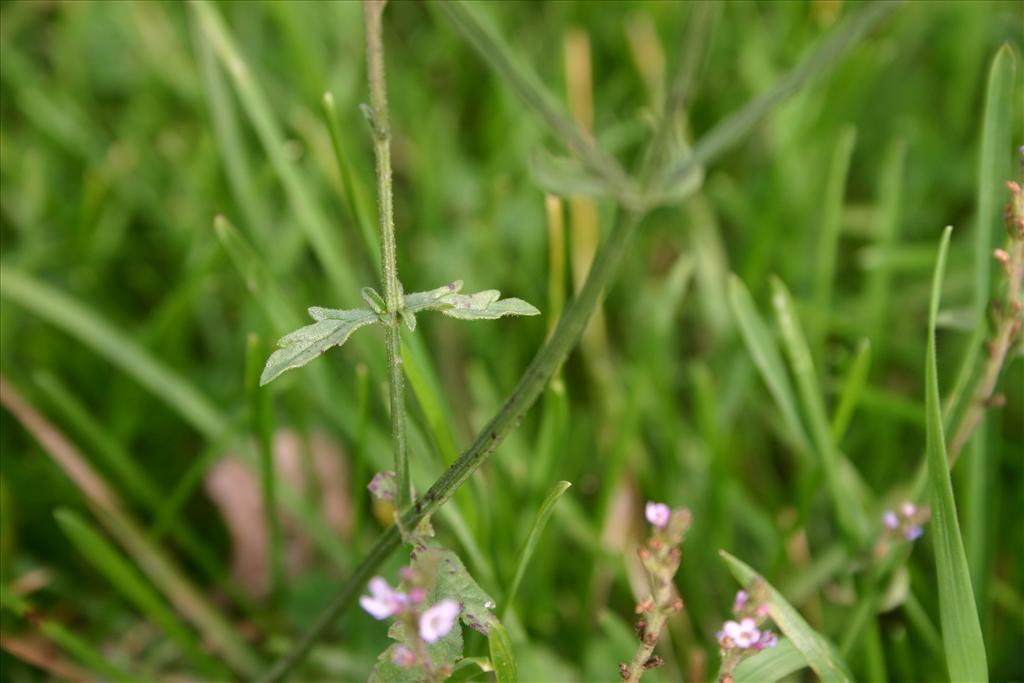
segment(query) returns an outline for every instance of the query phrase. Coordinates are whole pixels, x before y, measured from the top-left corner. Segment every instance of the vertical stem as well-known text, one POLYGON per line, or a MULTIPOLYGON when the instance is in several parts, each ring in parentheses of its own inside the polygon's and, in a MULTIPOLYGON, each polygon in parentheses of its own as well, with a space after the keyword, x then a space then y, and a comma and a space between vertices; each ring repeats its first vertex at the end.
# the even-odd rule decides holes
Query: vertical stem
POLYGON ((402 295, 397 272, 391 177, 390 137, 382 39, 382 16, 386 0, 364 0, 364 8, 368 77, 370 93, 371 125, 375 152, 379 223, 386 321, 386 348, 389 370, 389 386, 394 462, 397 481, 396 505, 400 511, 409 505, 411 498, 411 488, 406 450, 404 384, 400 343, 400 325, 399 314, 402 304, 402 295))

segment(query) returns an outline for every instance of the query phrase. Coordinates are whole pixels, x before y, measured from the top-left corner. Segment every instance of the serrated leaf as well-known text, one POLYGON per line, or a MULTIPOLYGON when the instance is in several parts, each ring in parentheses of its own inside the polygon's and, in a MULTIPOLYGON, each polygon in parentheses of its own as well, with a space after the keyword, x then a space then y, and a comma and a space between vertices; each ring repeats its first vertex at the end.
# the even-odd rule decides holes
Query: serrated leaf
POLYGON ((417 548, 413 564, 436 562, 436 581, 428 596, 429 603, 434 604, 448 598, 458 601, 461 606, 460 619, 465 625, 487 636, 493 619, 491 611, 495 604, 491 597, 481 588, 469 573, 459 557, 453 552, 435 543, 430 543, 417 548))
MULTIPOLYGON (((425 680, 435 680, 428 677, 421 663, 410 667, 400 667, 393 661, 397 649, 404 646, 404 636, 401 641, 390 646, 380 654, 369 678, 369 683, 419 683, 425 680)), ((453 670, 457 662, 462 659, 463 643, 461 628, 455 627, 446 635, 426 647, 431 663, 431 668, 436 671, 441 667, 453 670)))
POLYGON ((488 637, 490 657, 497 683, 518 683, 518 674, 516 664, 512 649, 512 643, 507 631, 497 618, 493 617, 489 623, 489 633, 488 637))
POLYGON ((500 299, 500 292, 496 290, 486 290, 475 294, 450 296, 446 300, 451 306, 440 309, 442 313, 454 318, 468 320, 495 319, 508 315, 539 315, 540 311, 526 301, 516 298, 500 299))
POLYGON ((508 315, 539 315, 540 311, 526 301, 516 298, 501 299, 499 290, 486 290, 471 294, 459 294, 463 283, 459 280, 433 290, 419 292, 404 296, 404 310, 414 313, 423 310, 437 310, 451 317, 468 320, 496 319, 508 315))
POLYGON ((376 322, 378 318, 374 312, 362 309, 354 310, 342 310, 314 307, 309 309, 310 314, 317 322, 300 328, 281 338, 278 342, 279 349, 270 356, 260 378, 260 386, 265 385, 276 378, 285 371, 302 366, 333 346, 340 346, 360 327, 376 322))
POLYGON ((404 297, 404 310, 414 312, 435 308, 443 304, 446 297, 460 293, 464 281, 457 280, 432 290, 413 293, 404 297))
POLYGON ((802 655, 806 662, 824 682, 836 681, 842 683, 852 683, 854 679, 832 644, 812 628, 772 585, 745 563, 724 551, 719 551, 731 572, 740 584, 747 588, 756 582, 760 582, 768 596, 767 604, 771 618, 802 655))

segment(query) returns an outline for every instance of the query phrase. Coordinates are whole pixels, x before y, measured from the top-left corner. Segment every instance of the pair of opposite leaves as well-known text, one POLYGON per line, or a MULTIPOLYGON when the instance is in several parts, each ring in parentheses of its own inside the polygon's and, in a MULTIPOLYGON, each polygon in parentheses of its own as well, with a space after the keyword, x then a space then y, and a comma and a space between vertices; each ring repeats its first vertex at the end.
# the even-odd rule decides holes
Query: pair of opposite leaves
MULTIPOLYGON (((380 294, 368 288, 363 290, 363 297, 371 308, 345 310, 314 307, 308 309, 309 314, 316 322, 298 329, 281 338, 278 342, 279 349, 270 356, 260 378, 260 386, 265 385, 286 371, 306 364, 333 346, 341 346, 359 327, 384 322, 386 308, 380 294)), ((539 310, 527 302, 517 298, 501 299, 499 290, 486 290, 471 294, 460 294, 463 282, 458 280, 433 290, 404 295, 399 313, 403 321, 413 331, 416 326, 415 313, 425 310, 437 310, 450 317, 467 320, 496 319, 506 315, 539 315, 539 310)))

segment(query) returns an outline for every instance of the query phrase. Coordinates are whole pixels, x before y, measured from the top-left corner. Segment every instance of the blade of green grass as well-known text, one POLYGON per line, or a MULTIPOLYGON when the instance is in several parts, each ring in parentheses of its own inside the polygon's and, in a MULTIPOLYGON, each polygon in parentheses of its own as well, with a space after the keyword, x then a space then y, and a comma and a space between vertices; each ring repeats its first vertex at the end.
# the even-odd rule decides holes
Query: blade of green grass
POLYGON ((101 677, 121 683, 135 683, 140 678, 125 671, 111 662, 108 657, 98 651, 91 645, 66 628, 59 622, 41 615, 28 601, 16 595, 5 585, 0 585, 0 606, 34 625, 43 636, 65 651, 80 663, 101 677))
POLYGON ((892 269, 887 256, 897 244, 900 232, 903 195, 903 180, 907 146, 905 140, 897 139, 887 147, 879 174, 877 230, 873 247, 883 256, 881 262, 867 272, 865 287, 866 316, 867 320, 866 335, 874 344, 879 345, 885 339, 884 328, 891 293, 892 269))
POLYGON ((812 628, 775 588, 745 563, 724 551, 719 552, 737 581, 748 589, 757 582, 769 595, 767 603, 770 617, 800 653, 806 662, 823 682, 835 681, 843 683, 852 683, 853 679, 846 664, 835 650, 834 646, 812 628))
POLYGON ((539 510, 525 542, 518 554, 518 560, 514 576, 505 598, 505 603, 502 614, 507 613, 513 602, 530 560, 532 557, 544 529, 553 511, 554 505, 571 485, 569 481, 560 481, 552 489, 543 502, 539 510))
POLYGON ((928 478, 932 507, 932 528, 937 578, 937 588, 945 656, 951 680, 982 683, 988 680, 986 653, 957 516, 945 445, 936 353, 935 326, 952 227, 947 227, 943 234, 936 263, 929 309, 927 347, 925 366, 926 396, 928 478))
POLYGON ((778 278, 772 278, 772 300, 787 356, 794 376, 805 413, 810 423, 811 436, 823 472, 831 503, 838 525, 851 548, 859 548, 865 539, 867 531, 866 517, 861 502, 855 498, 843 475, 841 462, 842 456, 837 449, 830 432, 824 400, 809 348, 796 314, 795 306, 787 288, 778 278))
MULTIPOLYGON (((974 266, 974 287, 972 308, 976 329, 987 329, 986 320, 992 284, 991 271, 993 245, 1004 235, 999 209, 1000 197, 997 192, 1011 173, 1007 152, 1011 147, 1010 122, 1016 56, 1008 45, 1004 44, 994 57, 989 70, 983 119, 976 203, 974 266)), ((989 472, 998 470, 998 463, 989 463, 990 457, 998 457, 998 450, 989 453, 988 445, 987 420, 984 416, 969 444, 967 464, 962 470, 962 502, 965 547, 975 595, 981 610, 985 610, 988 579, 986 541, 989 525, 989 472)), ((981 347, 981 339, 974 337, 967 352, 972 367, 981 347)))
POLYGON ((235 107, 221 69, 209 41, 203 39, 198 23, 193 17, 190 26, 194 44, 199 54, 199 69, 207 102, 215 140, 231 191, 250 231, 267 247, 271 246, 273 237, 264 200, 256 190, 253 172, 235 107))
POLYGON ((380 246, 373 217, 368 207, 365 189, 358 181, 343 151, 343 139, 338 120, 335 102, 332 93, 325 92, 322 99, 323 115, 329 132, 333 150, 339 173, 345 204, 351 219, 358 229, 368 253, 379 276, 380 274, 380 246))
POLYGON ((518 673, 511 640, 507 631, 499 620, 493 619, 489 625, 488 639, 491 665, 492 665, 497 683, 518 683, 518 673))
MULTIPOLYGON (((11 265, 4 264, 0 272, 0 297, 16 303, 74 336, 128 374, 177 412, 211 443, 229 444, 229 436, 236 431, 236 426, 203 394, 181 376, 159 361, 127 335, 78 301, 11 265)), ((297 494, 292 487, 281 485, 280 500, 301 522, 318 546, 345 568, 348 563, 348 553, 341 541, 307 500, 297 494)), ((239 442, 240 451, 250 462, 254 461, 252 451, 239 442)))
POLYGON ((225 69, 228 73, 244 110, 285 190, 292 210, 299 224, 303 229, 334 288, 339 304, 350 305, 355 303, 359 288, 351 267, 341 256, 346 253, 326 217, 293 163, 287 157, 285 139, 266 96, 237 47, 233 37, 217 11, 212 5, 201 0, 193 0, 189 6, 198 20, 202 33, 212 46, 225 69))
POLYGON ((733 683, 772 683, 782 679, 806 667, 807 663, 802 653, 786 638, 780 638, 774 648, 767 649, 741 662, 733 672, 733 683))
POLYGON ((744 342, 783 419, 788 434, 798 455, 806 463, 811 463, 811 447, 799 416, 794 392, 776 342, 757 310, 746 286, 738 276, 731 274, 728 283, 728 299, 744 342))
POLYGON ((856 354, 843 383, 840 397, 831 422, 831 435, 834 444, 840 444, 845 434, 852 416, 860 400, 869 375, 871 363, 871 344, 868 338, 862 338, 859 343, 856 354))
POLYGON ((852 126, 845 126, 840 132, 834 149, 825 183, 824 195, 821 199, 822 213, 817 234, 816 265, 814 272, 814 304, 822 322, 813 328, 811 347, 820 362, 825 357, 824 345, 827 334, 827 312, 831 310, 836 264, 839 247, 841 221, 848 173, 856 136, 856 129, 852 126))
POLYGON ((0 296, 19 305, 76 337, 105 357, 177 411, 200 432, 209 437, 223 432, 227 421, 210 401, 177 373, 162 364, 91 310, 72 298, 13 265, 5 263, 0 271, 0 296))
POLYGON ((222 666, 202 650, 193 634, 181 623, 156 592, 137 571, 134 566, 87 522, 70 510, 58 509, 54 515, 63 532, 86 560, 109 581, 111 585, 150 619, 155 622, 205 676, 213 678, 225 678, 226 672, 222 666))
POLYGON ((258 381, 268 353, 257 334, 250 334, 247 340, 245 383, 247 398, 250 430, 256 439, 259 464, 264 521, 268 538, 267 551, 267 565, 270 569, 269 595, 272 603, 281 595, 284 574, 280 524, 276 492, 276 475, 272 442, 274 430, 273 406, 270 392, 260 390, 258 381))

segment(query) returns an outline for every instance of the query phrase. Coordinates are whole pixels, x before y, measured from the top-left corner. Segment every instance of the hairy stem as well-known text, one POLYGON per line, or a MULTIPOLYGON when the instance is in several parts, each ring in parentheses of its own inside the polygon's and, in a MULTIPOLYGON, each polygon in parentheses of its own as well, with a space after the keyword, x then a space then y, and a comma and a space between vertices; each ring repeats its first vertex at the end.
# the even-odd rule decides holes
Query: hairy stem
POLYGON ((382 15, 387 0, 364 0, 367 66, 371 105, 371 123, 376 163, 378 210, 385 307, 385 333, 389 375, 389 390, 394 462, 397 484, 396 505, 399 510, 405 509, 411 501, 411 486, 406 448, 404 386, 400 340, 400 324, 399 315, 402 304, 402 294, 397 271, 391 174, 390 137, 382 36, 382 15))

